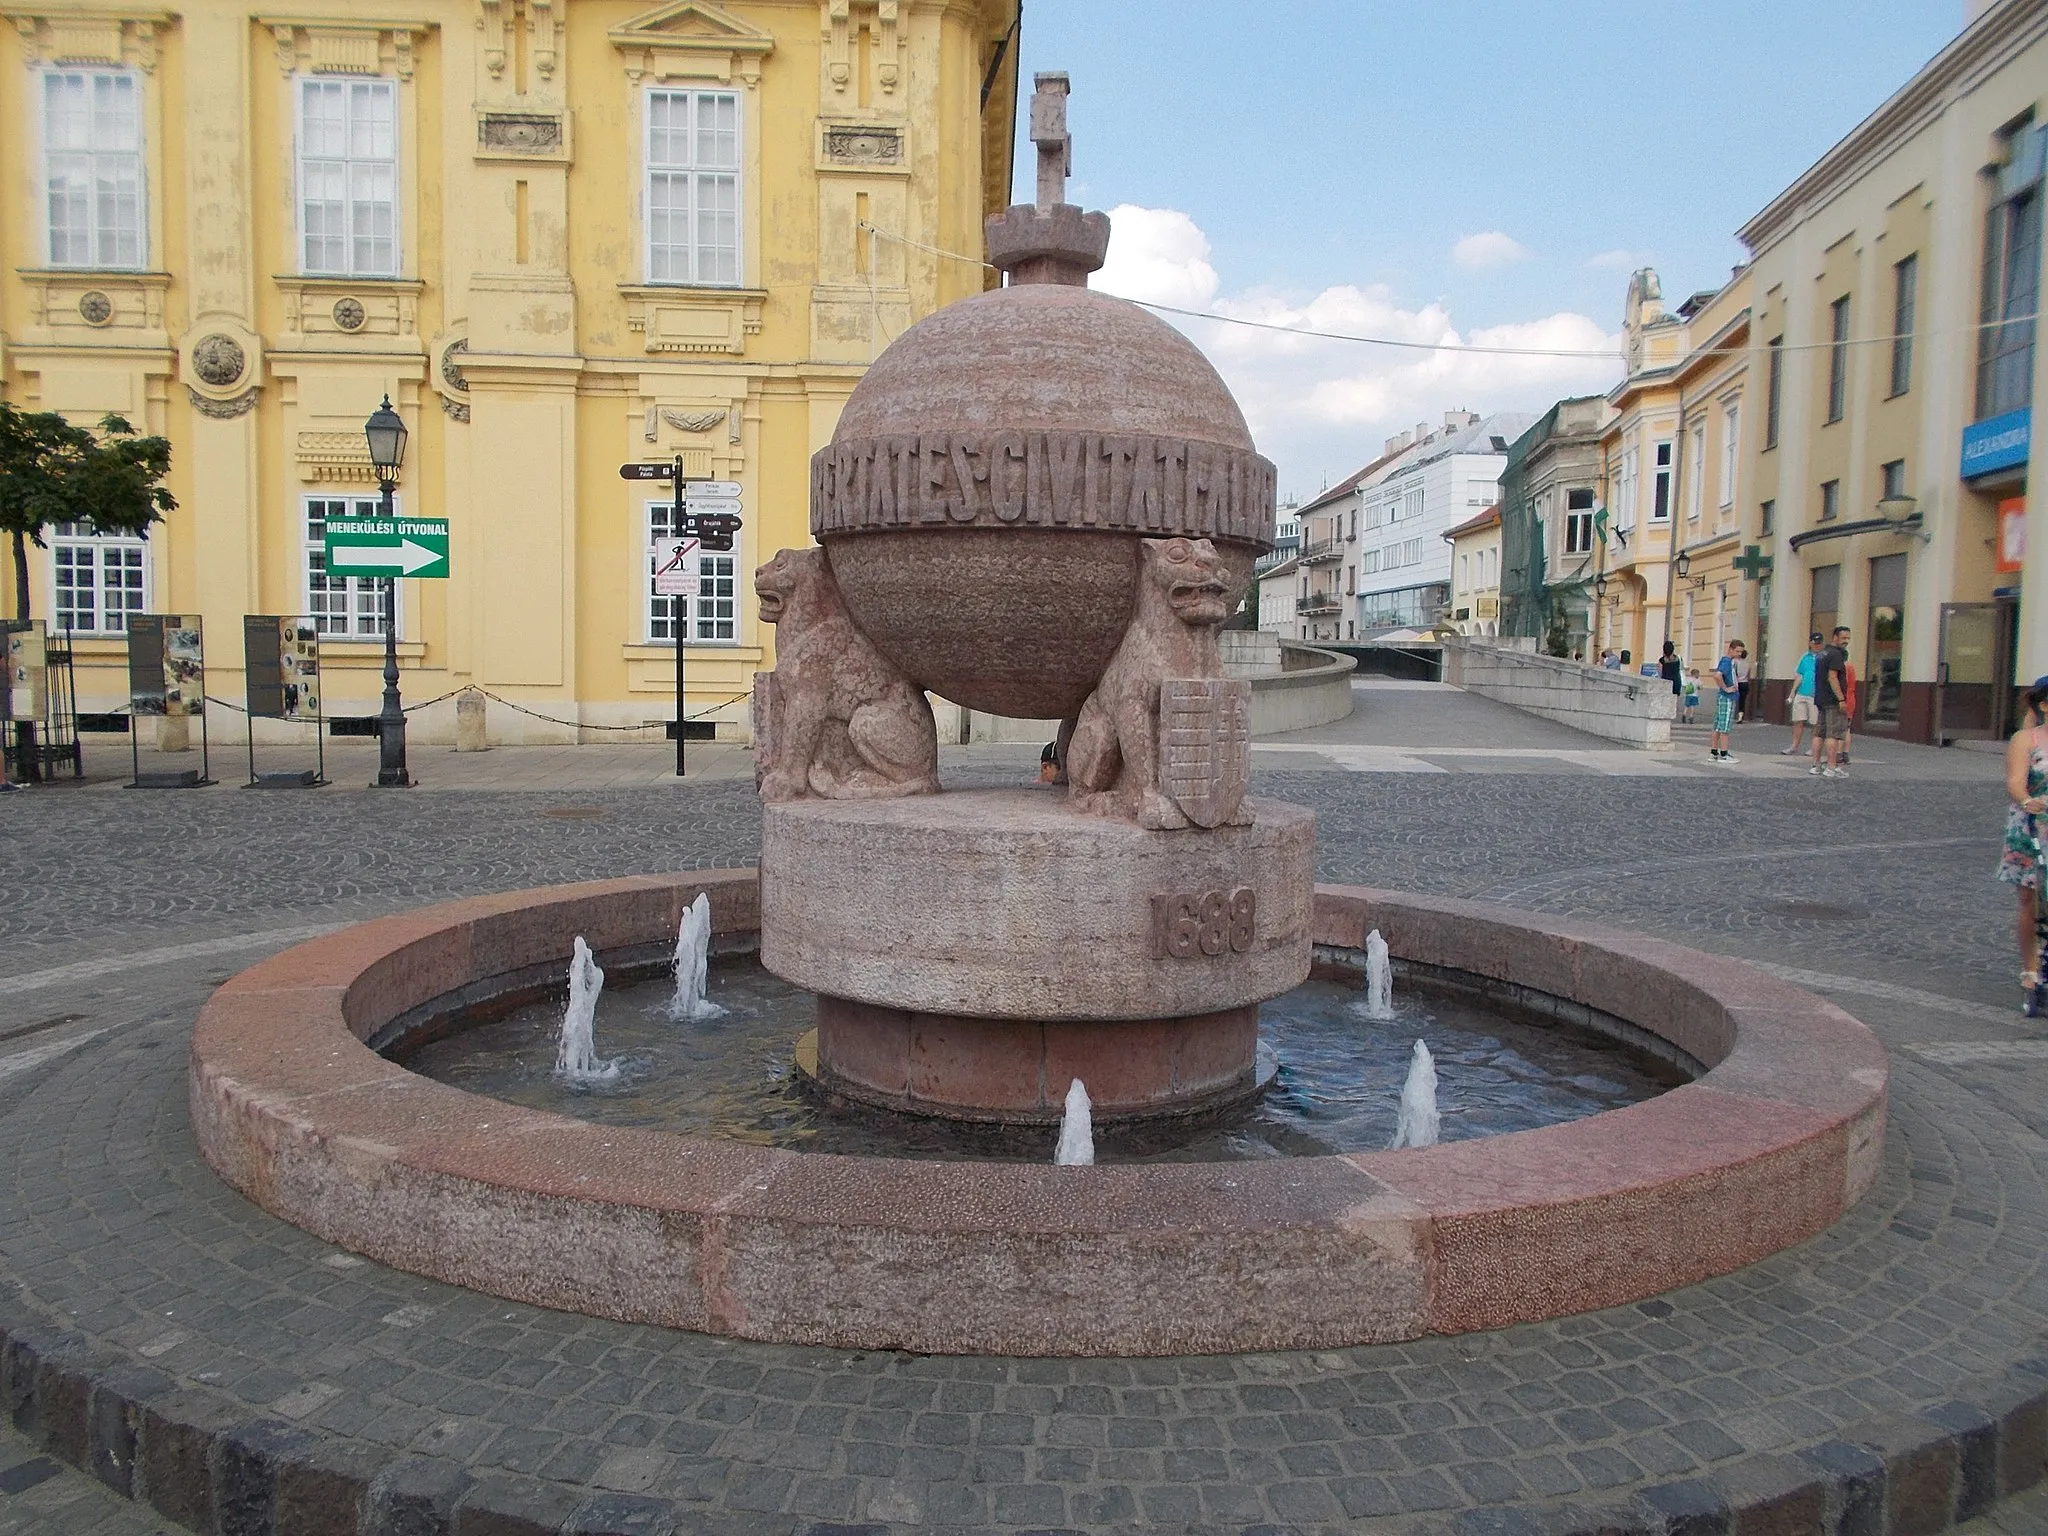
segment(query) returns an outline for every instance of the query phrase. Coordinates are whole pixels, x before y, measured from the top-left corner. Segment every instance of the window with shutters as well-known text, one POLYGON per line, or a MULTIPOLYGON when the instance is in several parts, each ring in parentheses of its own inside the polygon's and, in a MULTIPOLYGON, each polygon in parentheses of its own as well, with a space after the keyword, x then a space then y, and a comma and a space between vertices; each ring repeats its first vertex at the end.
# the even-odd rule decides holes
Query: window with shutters
POLYGON ((649 89, 646 100, 644 212, 646 281, 650 284, 734 287, 741 283, 740 97, 736 91, 649 89))
POLYGON ((145 266, 144 183, 140 84, 134 73, 109 70, 50 70, 41 74, 47 257, 50 266, 101 269, 140 269, 145 266))

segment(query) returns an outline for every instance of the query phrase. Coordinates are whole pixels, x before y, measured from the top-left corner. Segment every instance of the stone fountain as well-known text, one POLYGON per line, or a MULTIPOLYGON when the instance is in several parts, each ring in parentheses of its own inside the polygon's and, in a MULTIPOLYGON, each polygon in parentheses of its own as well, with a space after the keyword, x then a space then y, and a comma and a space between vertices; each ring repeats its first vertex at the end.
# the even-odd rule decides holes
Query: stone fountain
POLYGON ((756 574, 763 615, 778 624, 778 668, 755 679, 757 775, 764 805, 761 951, 768 969, 817 994, 818 1029, 802 1058, 820 1084, 852 1099, 938 1116, 1019 1121, 1057 1119, 1071 1080, 1084 1079, 1101 1119, 1184 1113, 1255 1092, 1258 1006, 1309 976, 1314 834, 1308 810, 1247 798, 1249 684, 1225 677, 1216 636, 1273 537, 1276 483, 1226 386, 1192 343, 1134 304, 1087 289, 1108 248, 1109 220, 1064 202, 1066 76, 1039 75, 1030 120, 1039 157, 1038 200, 988 221, 989 250, 1010 285, 949 306, 896 339, 851 393, 833 440, 811 463, 811 526, 821 548, 780 553, 756 574), (1058 719, 1063 795, 1028 789, 939 792, 930 692, 987 713, 1058 719))
MULTIPOLYGON (((394 1267, 521 1302, 757 1340, 948 1353, 1156 1354, 1323 1347, 1488 1329, 1626 1303, 1733 1269, 1821 1232, 1870 1187, 1883 1153, 1888 1063, 1870 1032, 1831 1004, 1738 962, 1632 934, 1498 906, 1312 883, 1313 820, 1305 809, 1248 797, 1247 691, 1220 668, 1215 633, 1272 533, 1274 478, 1217 375, 1182 337, 1133 306, 1086 289, 1109 239, 1106 219, 1063 203, 1065 78, 1045 76, 1032 105, 1039 199, 990 222, 989 250, 1012 284, 950 306, 904 334, 870 369, 812 467, 814 549, 781 552, 756 575, 764 615, 781 626, 777 668, 755 690, 763 826, 761 867, 637 877, 477 897, 349 927, 268 958, 219 988, 193 1030, 189 1100, 196 1143, 221 1177, 277 1217, 394 1267), (691 961, 746 955, 815 994, 817 1027, 798 1063, 834 1096, 926 1116, 1049 1124, 1078 1078, 1103 1122, 1186 1115, 1259 1092, 1258 1004, 1314 975, 1356 986, 1377 950, 1414 982, 1458 989, 1655 1053, 1692 1079, 1644 1101, 1561 1124, 1413 1149, 1090 1167, 811 1152, 729 1136, 596 1120, 475 1095, 407 1069, 409 1053, 558 990, 565 962, 666 981, 687 911, 691 961), (940 792, 929 691, 989 713, 1058 719, 1062 786, 940 792)), ((866 1116, 896 1133, 935 1129, 897 1116, 866 1116)))

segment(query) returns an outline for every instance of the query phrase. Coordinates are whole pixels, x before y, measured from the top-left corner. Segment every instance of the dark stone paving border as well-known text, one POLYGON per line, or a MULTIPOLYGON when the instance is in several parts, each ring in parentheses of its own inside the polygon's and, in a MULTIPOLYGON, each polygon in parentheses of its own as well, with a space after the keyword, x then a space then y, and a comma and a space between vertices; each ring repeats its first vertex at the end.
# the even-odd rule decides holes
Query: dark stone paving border
MULTIPOLYGON (((747 1536, 961 1536, 987 1527, 833 1522, 755 1512, 713 1512, 641 1495, 603 1491, 578 1497, 559 1484, 510 1474, 475 1475, 456 1462, 343 1441, 273 1417, 254 1417, 228 1396, 182 1387, 161 1371, 100 1361, 76 1336, 11 1318, 0 1324, 0 1397, 15 1428, 34 1445, 193 1530, 236 1536, 657 1536, 730 1532, 747 1536)), ((2034 1486, 2048 1471, 2048 1358, 2032 1356, 1975 1394, 1916 1414, 1877 1418, 1790 1457, 1759 1453, 1735 1459, 1710 1476, 1654 1485, 1612 1502, 1469 1510, 1450 1517, 1411 1517, 1406 1530, 1463 1536, 1745 1536, 1809 1531, 1844 1536, 1894 1536, 1937 1531, 1989 1511, 1997 1501, 2034 1486)), ((1105 1530, 1335 1533, 1357 1526, 1117 1525, 1105 1530)))

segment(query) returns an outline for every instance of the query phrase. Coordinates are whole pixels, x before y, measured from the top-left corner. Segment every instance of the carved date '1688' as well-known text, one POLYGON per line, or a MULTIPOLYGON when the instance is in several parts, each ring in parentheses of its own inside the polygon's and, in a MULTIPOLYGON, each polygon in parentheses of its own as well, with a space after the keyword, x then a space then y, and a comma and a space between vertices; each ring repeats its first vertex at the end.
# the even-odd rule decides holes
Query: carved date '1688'
POLYGON ((1242 887, 1226 892, 1218 889, 1195 894, 1159 893, 1151 896, 1151 955, 1155 959, 1221 955, 1226 950, 1243 953, 1252 949, 1256 934, 1256 896, 1252 888, 1242 887))

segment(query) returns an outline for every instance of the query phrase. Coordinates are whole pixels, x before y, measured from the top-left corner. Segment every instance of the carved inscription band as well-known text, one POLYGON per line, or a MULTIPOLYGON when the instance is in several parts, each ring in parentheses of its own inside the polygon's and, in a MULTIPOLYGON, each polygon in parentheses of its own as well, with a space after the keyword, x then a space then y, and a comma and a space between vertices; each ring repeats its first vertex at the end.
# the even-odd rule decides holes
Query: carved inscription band
POLYGON ((1181 439, 1073 432, 992 432, 910 435, 837 442, 812 458, 811 523, 813 535, 887 531, 924 525, 1069 527, 1160 536, 1187 535, 1271 548, 1275 524, 1276 476, 1274 464, 1252 451, 1181 439))

